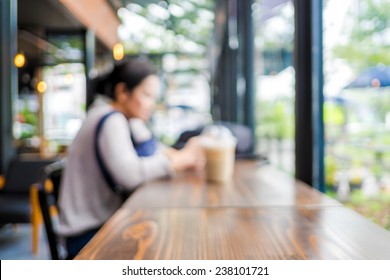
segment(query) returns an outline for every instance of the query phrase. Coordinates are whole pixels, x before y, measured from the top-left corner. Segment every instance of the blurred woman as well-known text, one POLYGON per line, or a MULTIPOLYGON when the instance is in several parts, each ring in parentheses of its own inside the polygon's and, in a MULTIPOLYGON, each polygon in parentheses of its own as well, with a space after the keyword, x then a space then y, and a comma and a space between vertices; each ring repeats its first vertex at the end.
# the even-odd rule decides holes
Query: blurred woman
POLYGON ((67 250, 70 257, 74 257, 80 250, 121 205, 123 194, 132 190, 142 183, 155 178, 171 176, 177 172, 192 169, 202 168, 204 164, 203 154, 199 144, 196 140, 191 141, 181 150, 176 150, 163 146, 154 139, 143 124, 148 121, 154 109, 157 95, 159 91, 160 82, 155 70, 148 62, 138 59, 134 59, 115 67, 112 72, 102 79, 98 87, 100 92, 107 98, 95 101, 88 113, 86 119, 69 149, 60 190, 59 204, 60 216, 60 234, 65 237, 67 250))

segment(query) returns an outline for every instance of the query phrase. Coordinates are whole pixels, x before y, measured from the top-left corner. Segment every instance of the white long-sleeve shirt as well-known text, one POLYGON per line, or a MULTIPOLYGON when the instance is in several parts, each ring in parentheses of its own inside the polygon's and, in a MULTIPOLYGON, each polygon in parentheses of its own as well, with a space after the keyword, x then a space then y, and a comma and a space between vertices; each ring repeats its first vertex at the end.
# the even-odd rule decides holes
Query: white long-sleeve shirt
MULTIPOLYGON (((94 150, 94 137, 97 124, 102 117, 113 109, 108 103, 101 103, 89 110, 86 120, 69 148, 64 172, 61 183, 59 201, 60 220, 59 233, 63 236, 72 236, 100 226, 121 206, 121 197, 113 192, 105 181, 97 162, 94 150)), ((118 113, 110 116, 105 122, 101 130, 98 141, 99 150, 105 166, 116 183, 129 189, 133 189, 142 182, 156 178, 172 175, 173 171, 170 166, 168 158, 159 149, 154 156, 139 158, 131 141, 129 123, 123 114, 118 113)))

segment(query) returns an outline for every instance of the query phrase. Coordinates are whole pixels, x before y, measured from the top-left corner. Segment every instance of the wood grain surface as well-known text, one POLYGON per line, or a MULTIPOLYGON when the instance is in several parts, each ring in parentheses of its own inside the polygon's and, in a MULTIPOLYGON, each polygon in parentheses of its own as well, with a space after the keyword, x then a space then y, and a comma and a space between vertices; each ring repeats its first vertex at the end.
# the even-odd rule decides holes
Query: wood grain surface
POLYGON ((236 161, 234 176, 230 182, 224 184, 211 182, 206 181, 205 173, 188 173, 177 175, 175 178, 150 182, 140 187, 129 199, 124 205, 124 207, 140 208, 145 207, 206 207, 233 206, 242 207, 272 205, 340 205, 338 202, 325 196, 321 193, 305 184, 297 181, 290 175, 280 171, 273 167, 268 165, 260 166, 256 161, 236 161))
POLYGON ((122 208, 113 217, 80 253, 76 259, 218 259, 372 259, 390 259, 390 233, 372 223, 350 210, 341 206, 327 207, 266 206, 266 207, 243 208, 237 207, 201 208, 160 208, 140 209, 122 208))
POLYGON ((169 180, 161 180, 147 183, 139 188, 104 226, 75 259, 231 259, 390 259, 390 233, 376 225, 334 200, 270 166, 259 166, 256 162, 246 161, 237 161, 235 167, 235 174, 231 181, 223 185, 206 181, 204 173, 195 174, 191 173, 181 174, 169 180))

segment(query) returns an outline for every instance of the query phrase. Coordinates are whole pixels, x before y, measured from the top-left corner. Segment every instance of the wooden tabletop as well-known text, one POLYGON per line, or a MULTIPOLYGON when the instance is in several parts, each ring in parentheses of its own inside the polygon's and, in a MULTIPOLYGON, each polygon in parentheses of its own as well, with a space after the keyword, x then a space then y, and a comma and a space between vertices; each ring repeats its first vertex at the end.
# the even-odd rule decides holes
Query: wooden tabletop
POLYGON ((207 182, 204 173, 200 173, 196 174, 192 173, 180 174, 176 178, 156 181, 147 183, 135 192, 123 206, 136 208, 145 207, 211 207, 226 206, 245 207, 271 205, 340 205, 340 203, 323 195, 323 194, 301 182, 296 181, 292 176, 281 171, 269 165, 260 165, 255 161, 237 161, 235 168, 234 176, 230 182, 223 184, 219 183, 207 182))
POLYGON ((213 260, 230 259, 329 259, 390 259, 390 233, 365 219, 347 208, 341 207, 311 207, 277 206, 276 207, 234 208, 229 207, 213 208, 172 208, 130 209, 122 208, 113 217, 81 252, 76 259, 169 259, 213 260))
POLYGON ((247 161, 238 161, 236 165, 234 178, 228 184, 217 184, 206 181, 204 174, 182 174, 170 180, 161 180, 145 184, 138 189, 103 227, 78 255, 75 259, 308 259, 390 259, 390 233, 337 202, 292 177, 270 166, 261 166, 255 162, 247 161))

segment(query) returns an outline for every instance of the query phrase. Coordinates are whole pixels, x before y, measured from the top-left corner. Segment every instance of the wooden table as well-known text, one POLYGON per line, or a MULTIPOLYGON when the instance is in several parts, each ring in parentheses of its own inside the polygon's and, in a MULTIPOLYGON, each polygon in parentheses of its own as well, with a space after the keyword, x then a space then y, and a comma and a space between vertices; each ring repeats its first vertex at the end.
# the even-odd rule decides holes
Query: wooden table
POLYGON ((259 166, 252 162, 238 162, 234 179, 230 184, 222 185, 208 183, 202 174, 185 174, 170 181, 157 181, 142 186, 104 226, 75 259, 390 259, 390 233, 376 225, 349 209, 269 166, 259 166))
POLYGON ((224 184, 207 182, 204 173, 198 174, 191 173, 181 174, 172 180, 160 180, 146 184, 135 192, 123 206, 136 208, 151 207, 218 207, 223 206, 246 207, 272 205, 341 205, 340 203, 326 196, 302 182, 298 182, 292 176, 280 171, 273 167, 268 165, 260 165, 255 161, 238 161, 235 167, 234 177, 232 181, 224 184))

